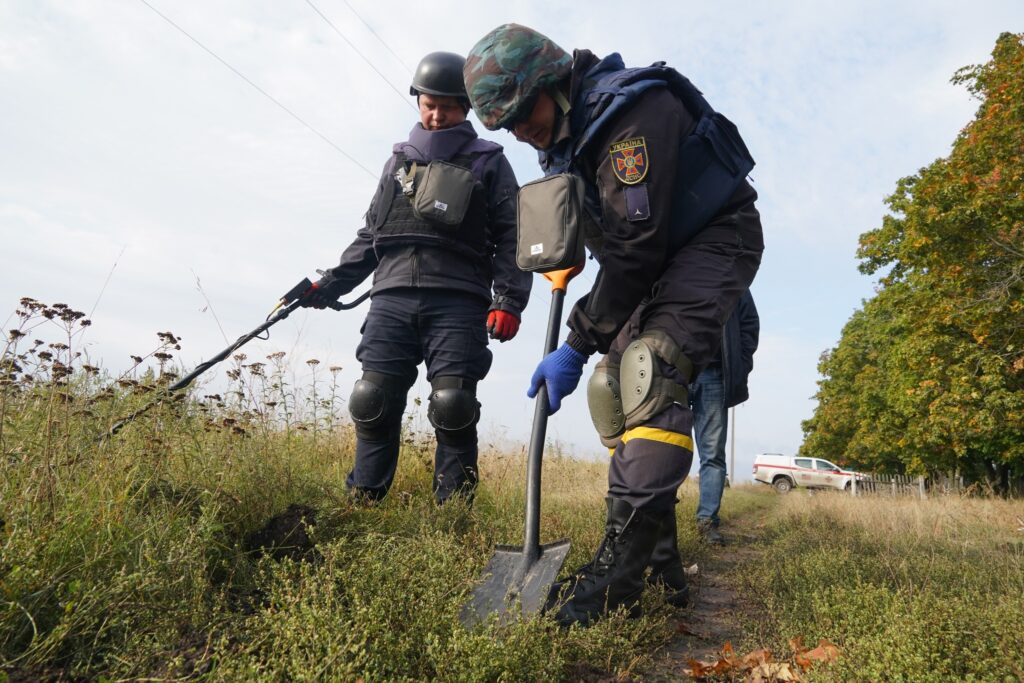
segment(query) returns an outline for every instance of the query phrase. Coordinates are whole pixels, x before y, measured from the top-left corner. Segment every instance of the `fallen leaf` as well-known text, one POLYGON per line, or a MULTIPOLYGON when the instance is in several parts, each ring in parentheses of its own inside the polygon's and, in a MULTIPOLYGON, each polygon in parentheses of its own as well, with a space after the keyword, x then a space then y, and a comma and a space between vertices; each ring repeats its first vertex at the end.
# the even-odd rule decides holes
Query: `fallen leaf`
POLYGON ((794 670, 789 663, 764 663, 756 667, 750 672, 749 683, 783 683, 798 682, 803 680, 798 671, 794 670))
POLYGON ((798 666, 805 670, 809 669, 817 663, 826 663, 837 659, 841 654, 841 650, 836 646, 824 638, 819 640, 819 646, 811 650, 797 654, 794 658, 798 666))
POLYGON ((773 662, 773 656, 770 650, 762 648, 751 652, 742 658, 742 666, 745 668, 753 668, 759 665, 773 662))
POLYGON ((690 658, 687 662, 690 668, 685 673, 696 679, 703 678, 713 672, 713 663, 707 664, 690 658))

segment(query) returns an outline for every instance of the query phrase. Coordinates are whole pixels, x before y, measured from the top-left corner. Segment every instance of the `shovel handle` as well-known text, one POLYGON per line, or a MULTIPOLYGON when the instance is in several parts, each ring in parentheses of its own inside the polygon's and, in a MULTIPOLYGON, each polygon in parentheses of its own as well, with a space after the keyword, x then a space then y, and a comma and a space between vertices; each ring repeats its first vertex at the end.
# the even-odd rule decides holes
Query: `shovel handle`
MULTIPOLYGON (((524 532, 524 548, 525 566, 531 566, 540 556, 540 497, 542 464, 549 405, 546 385, 541 385, 536 398, 534 418, 527 458, 526 504, 524 532)), ((552 298, 545 341, 544 355, 551 353, 557 346, 561 322, 563 303, 569 280, 582 270, 582 264, 573 268, 543 274, 552 284, 552 298)))
POLYGON ((571 268, 543 273, 543 277, 552 283, 552 292, 559 291, 566 291, 570 280, 576 275, 580 273, 583 269, 584 264, 581 263, 571 268))

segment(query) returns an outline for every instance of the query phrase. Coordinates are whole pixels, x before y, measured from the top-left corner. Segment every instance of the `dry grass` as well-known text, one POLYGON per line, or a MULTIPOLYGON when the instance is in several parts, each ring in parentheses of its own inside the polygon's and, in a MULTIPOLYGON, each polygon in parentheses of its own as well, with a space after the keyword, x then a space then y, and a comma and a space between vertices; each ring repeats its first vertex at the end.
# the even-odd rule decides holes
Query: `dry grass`
POLYGON ((840 494, 806 494, 801 492, 784 498, 769 528, 760 562, 745 568, 747 594, 761 604, 764 618, 751 626, 751 642, 784 651, 788 639, 801 636, 808 643, 826 637, 844 648, 844 657, 814 679, 826 681, 1024 681, 1024 533, 1020 530, 1024 509, 1022 501, 941 496, 925 500, 868 496, 855 498, 840 494))

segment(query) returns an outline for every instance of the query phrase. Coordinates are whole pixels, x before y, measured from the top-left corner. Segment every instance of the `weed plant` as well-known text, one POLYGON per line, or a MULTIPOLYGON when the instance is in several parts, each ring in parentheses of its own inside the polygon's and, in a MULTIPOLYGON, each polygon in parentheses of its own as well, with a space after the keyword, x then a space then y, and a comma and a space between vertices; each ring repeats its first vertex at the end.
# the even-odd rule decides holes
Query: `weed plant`
POLYGON ((785 652, 788 639, 800 636, 810 644, 824 636, 844 649, 844 655, 828 668, 812 674, 811 681, 990 681, 1004 683, 1024 680, 1024 506, 1018 501, 938 496, 927 500, 801 493, 785 496, 769 529, 759 561, 742 568, 748 594, 761 604, 760 618, 750 625, 750 645, 785 652))
MULTIPOLYGON (((158 346, 121 375, 110 375, 75 348, 90 321, 69 307, 24 299, 5 341, 0 366, 0 680, 394 680, 559 680, 584 670, 627 676, 647 666, 654 651, 670 637, 666 609, 657 595, 647 598, 648 617, 634 622, 617 615, 588 630, 561 630, 544 618, 464 629, 457 616, 497 543, 519 543, 522 537, 524 452, 497 444, 485 449, 481 462, 482 485, 473 508, 457 501, 438 508, 431 499, 432 441, 408 429, 392 494, 378 505, 360 506, 347 497, 343 482, 352 462, 354 436, 340 414, 339 367, 323 371, 317 360, 306 361, 315 376, 310 387, 289 384, 289 359, 279 352, 257 361, 238 353, 227 366, 228 390, 206 395, 201 388, 171 396, 166 389, 177 377, 173 359, 181 340, 171 332, 160 333, 158 346), (252 540, 269 519, 289 510, 305 523, 295 547, 258 547, 252 540), (112 439, 102 437, 118 419, 158 400, 112 439)), ((542 531, 545 541, 568 536, 574 544, 567 566, 586 562, 602 536, 606 466, 550 456, 545 462, 542 531)))

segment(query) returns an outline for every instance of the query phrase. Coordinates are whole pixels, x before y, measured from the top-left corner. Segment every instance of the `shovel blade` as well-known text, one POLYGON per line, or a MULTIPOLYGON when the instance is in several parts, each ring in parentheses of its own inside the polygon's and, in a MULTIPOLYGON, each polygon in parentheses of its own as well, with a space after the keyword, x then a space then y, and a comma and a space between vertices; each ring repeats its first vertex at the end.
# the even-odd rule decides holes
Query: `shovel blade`
POLYGON ((461 622, 468 627, 484 621, 489 615, 497 613, 501 624, 512 622, 519 613, 524 616, 540 612, 544 608, 551 588, 554 583, 570 549, 568 538, 540 546, 540 555, 532 562, 521 546, 498 545, 485 570, 483 583, 476 588, 460 615, 461 622))

